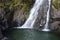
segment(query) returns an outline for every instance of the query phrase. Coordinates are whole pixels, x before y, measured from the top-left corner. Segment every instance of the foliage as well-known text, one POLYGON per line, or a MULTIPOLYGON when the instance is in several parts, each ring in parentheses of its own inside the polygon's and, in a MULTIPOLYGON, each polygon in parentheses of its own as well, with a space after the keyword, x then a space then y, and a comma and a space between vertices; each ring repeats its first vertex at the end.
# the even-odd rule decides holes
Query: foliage
POLYGON ((12 11, 14 8, 14 12, 16 9, 16 12, 19 8, 20 13, 23 12, 25 12, 26 15, 24 15, 26 19, 28 16, 28 14, 32 4, 33 4, 33 0, 0 0, 0 10, 2 7, 3 9, 6 8, 8 8, 5 10, 9 10, 8 9, 12 11))
POLYGON ((59 0, 54 0, 53 5, 56 9, 59 9, 60 8, 60 4, 59 0))

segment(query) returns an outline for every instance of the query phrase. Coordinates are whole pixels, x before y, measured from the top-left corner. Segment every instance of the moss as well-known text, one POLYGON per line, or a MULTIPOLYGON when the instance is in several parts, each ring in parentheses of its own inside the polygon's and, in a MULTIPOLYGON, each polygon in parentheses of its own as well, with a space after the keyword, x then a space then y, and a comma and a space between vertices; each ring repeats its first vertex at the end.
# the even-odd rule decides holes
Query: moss
POLYGON ((52 4, 57 10, 58 8, 59 10, 60 6, 59 0, 54 0, 53 4, 52 4))

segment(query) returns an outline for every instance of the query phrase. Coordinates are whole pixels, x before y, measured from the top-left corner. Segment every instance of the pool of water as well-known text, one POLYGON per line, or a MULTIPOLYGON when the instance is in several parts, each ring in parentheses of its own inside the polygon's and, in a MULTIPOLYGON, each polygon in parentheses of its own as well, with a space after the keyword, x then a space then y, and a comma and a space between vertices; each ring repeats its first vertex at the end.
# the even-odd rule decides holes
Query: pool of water
POLYGON ((18 30, 20 29, 14 29, 12 30, 8 30, 6 33, 7 36, 11 38, 11 40, 60 40, 60 36, 54 33, 50 32, 42 32, 35 30, 23 29, 18 30))

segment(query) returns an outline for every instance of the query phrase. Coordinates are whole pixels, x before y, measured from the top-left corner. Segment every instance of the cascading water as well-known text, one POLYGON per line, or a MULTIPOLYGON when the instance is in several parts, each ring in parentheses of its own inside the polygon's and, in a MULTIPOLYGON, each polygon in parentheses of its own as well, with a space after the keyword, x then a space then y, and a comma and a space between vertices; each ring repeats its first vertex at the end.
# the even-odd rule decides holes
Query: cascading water
POLYGON ((49 14, 50 10, 51 0, 47 0, 49 1, 49 7, 47 13, 46 23, 44 29, 41 30, 43 31, 50 31, 50 29, 48 29, 49 19, 49 14))
POLYGON ((30 12, 29 18, 27 20, 23 26, 19 27, 16 28, 33 28, 33 25, 37 17, 38 13, 38 11, 43 2, 43 0, 36 0, 34 5, 30 12))
MULTIPOLYGON (((24 25, 20 26, 22 27, 16 27, 19 28, 33 28, 34 23, 38 15, 38 11, 41 5, 42 7, 44 0, 36 0, 34 5, 30 12, 29 18, 27 20, 24 25)), ((45 28, 41 30, 44 31, 50 31, 48 28, 49 18, 49 14, 50 10, 51 0, 46 0, 48 1, 48 5, 46 6, 48 6, 48 10, 45 12, 47 12, 46 17, 47 15, 46 19, 46 23, 44 27, 45 28)))

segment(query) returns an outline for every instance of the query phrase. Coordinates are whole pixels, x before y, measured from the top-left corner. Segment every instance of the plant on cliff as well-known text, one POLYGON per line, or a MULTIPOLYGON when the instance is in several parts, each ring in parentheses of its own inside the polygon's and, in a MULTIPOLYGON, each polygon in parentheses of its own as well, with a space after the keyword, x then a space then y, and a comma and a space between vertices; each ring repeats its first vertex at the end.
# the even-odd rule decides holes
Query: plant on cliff
POLYGON ((31 6, 33 2, 33 0, 0 0, 0 9, 3 8, 8 7, 9 10, 14 10, 12 9, 17 10, 17 8, 21 9, 19 10, 22 11, 23 13, 25 10, 28 15, 28 11, 29 11, 31 6), (23 10, 24 10, 24 11, 23 11, 23 10))
POLYGON ((56 9, 60 9, 60 0, 53 0, 53 5, 55 8, 56 9))

